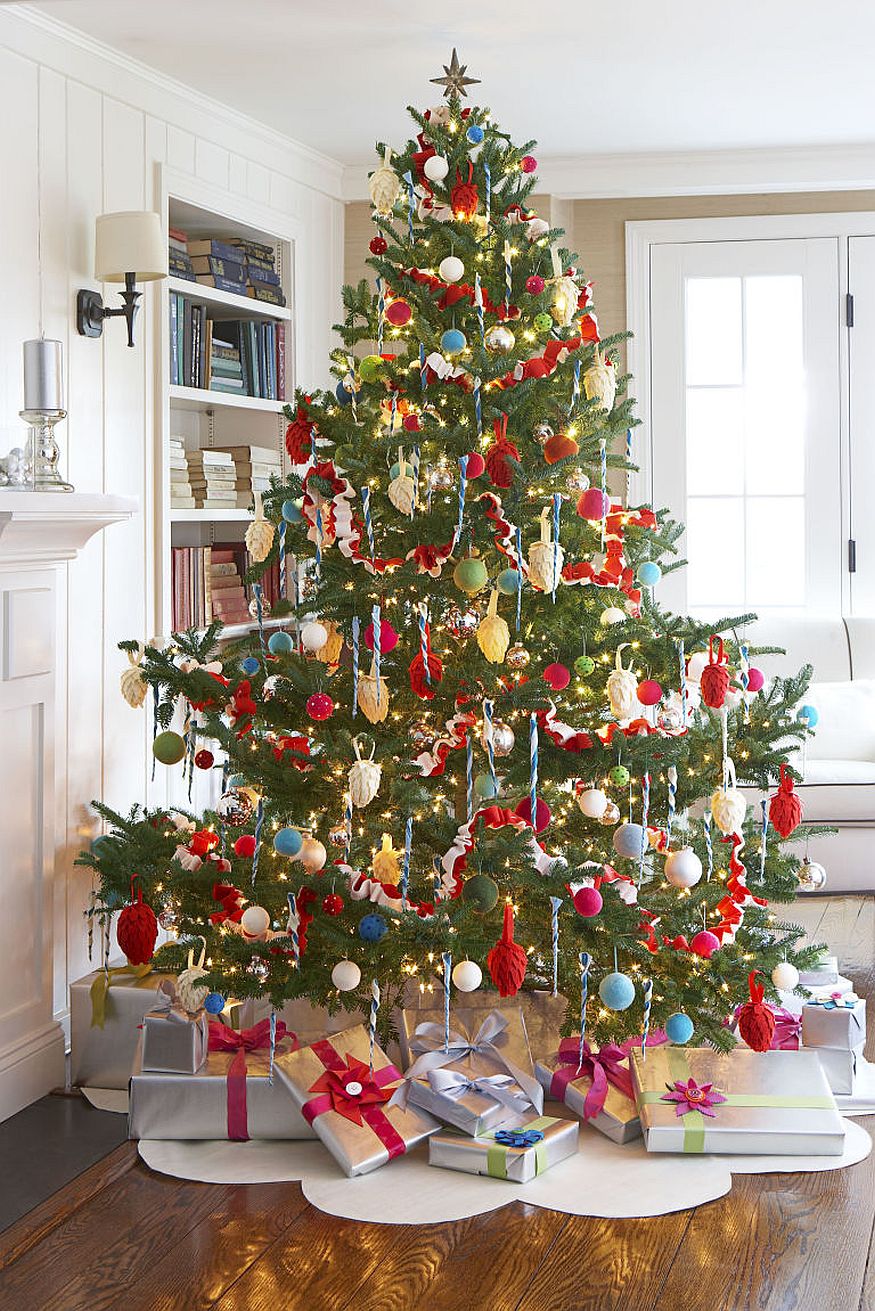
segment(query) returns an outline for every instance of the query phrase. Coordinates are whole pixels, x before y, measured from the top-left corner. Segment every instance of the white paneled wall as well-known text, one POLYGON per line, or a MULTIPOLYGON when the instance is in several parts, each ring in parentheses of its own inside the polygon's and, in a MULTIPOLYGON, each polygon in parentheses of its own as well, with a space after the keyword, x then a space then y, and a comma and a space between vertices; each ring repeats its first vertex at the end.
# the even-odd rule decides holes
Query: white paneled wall
MULTIPOLYGON (((153 494, 156 434, 154 320, 158 298, 153 284, 146 290, 136 349, 127 350, 121 323, 111 323, 100 342, 77 336, 73 319, 76 289, 95 285, 92 274, 94 216, 105 210, 158 207, 163 165, 214 189, 233 213, 233 200, 256 202, 286 219, 296 232, 295 377, 305 386, 327 383, 331 325, 339 316, 343 260, 343 216, 338 165, 42 17, 15 6, 0 8, 0 411, 0 452, 22 443, 21 342, 42 332, 65 343, 69 419, 59 430, 67 475, 79 491, 101 491, 136 496, 142 512, 93 539, 61 580, 59 612, 55 1010, 60 1019, 66 1010, 66 983, 87 969, 83 920, 90 880, 72 866, 76 851, 95 831, 88 807, 93 796, 124 809, 146 797, 149 764, 147 715, 130 710, 117 691, 122 662, 115 643, 126 636, 153 636, 155 553, 153 494)), ((0 1013, 16 1004, 16 977, 21 954, 0 953, 0 1013)), ((16 863, 0 859, 0 899, 15 906, 16 863)), ((18 830, 3 818, 0 831, 7 846, 18 830)), ((8 790, 15 757, 11 752, 3 776, 8 790)), ((0 1051, 0 1068, 14 1056, 0 1051)), ((4 809, 16 803, 5 793, 4 809)))

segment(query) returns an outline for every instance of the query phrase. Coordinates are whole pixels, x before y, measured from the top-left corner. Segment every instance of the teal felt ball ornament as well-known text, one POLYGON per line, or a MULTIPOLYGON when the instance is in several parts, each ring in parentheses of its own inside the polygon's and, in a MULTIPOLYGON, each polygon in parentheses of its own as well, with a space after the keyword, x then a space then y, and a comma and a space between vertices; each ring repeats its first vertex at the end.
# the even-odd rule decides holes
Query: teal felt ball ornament
POLYGON ((253 657, 246 657, 241 663, 241 669, 247 676, 251 676, 257 673, 259 668, 259 662, 257 658, 253 657))
POLYGON ((796 717, 799 722, 805 724, 809 729, 813 729, 819 721, 819 713, 815 707, 808 704, 806 704, 800 707, 796 717))
POLYGON ((274 848, 278 854, 292 858, 296 857, 300 853, 303 843, 303 837, 300 831, 291 827, 285 827, 278 830, 274 837, 274 848))
POLYGON ((401 476, 401 464, 397 461, 390 467, 389 474, 391 480, 401 476))
POLYGON ((342 382, 338 382, 335 389, 335 395, 338 402, 344 406, 349 404, 352 398, 351 394, 342 382))
POLYGON ((657 585, 662 576, 662 571, 659 565, 651 561, 643 561, 639 566, 637 572, 637 579, 642 586, 653 587, 657 585))
POLYGON ((481 144, 484 138, 484 132, 482 127, 477 124, 473 124, 467 129, 466 136, 469 143, 473 145, 477 145, 481 144))
POLYGON ((622 1011, 627 1009, 635 999, 635 985, 630 977, 620 972, 612 972, 605 976, 599 986, 599 996, 604 1005, 609 1009, 615 1011, 622 1011))
POLYGON ((498 589, 502 594, 510 596, 515 595, 519 591, 521 583, 521 574, 516 568, 508 568, 501 571, 496 578, 496 582, 498 589))
POLYGON ((619 826, 614 832, 612 841, 614 849, 619 856, 630 859, 640 859, 643 849, 646 849, 647 842, 645 830, 640 824, 632 823, 627 823, 619 826))
POLYGON ((358 933, 364 942, 375 943, 381 940, 388 930, 387 920, 381 915, 375 913, 371 913, 364 916, 359 924, 358 933))
POLYGON ((498 794, 498 781, 493 779, 491 775, 487 773, 480 773, 475 776, 473 780, 473 791, 476 798, 481 801, 486 801, 494 799, 498 794))
POLYGON ((204 1000, 204 1008, 208 1014, 217 1015, 221 1013, 225 1006, 225 999, 223 995, 217 992, 210 992, 204 1000))
POLYGON ((495 881, 486 874, 476 874, 464 881, 462 889, 462 898, 477 911, 483 914, 489 913, 495 906, 498 900, 499 890, 495 881))
POLYGON ((152 745, 153 754, 160 763, 170 766, 180 762, 185 756, 186 746, 182 736, 172 731, 164 731, 156 736, 152 745))
POLYGON ((589 655, 583 655, 576 658, 574 662, 574 668, 576 673, 583 677, 588 677, 595 671, 595 661, 589 655))
POLYGON ((290 634, 282 630, 278 630, 270 635, 268 642, 268 648, 272 655, 289 654, 294 648, 294 642, 290 634))
POLYGON ((446 354, 457 354, 464 350, 467 345, 467 339, 462 331, 456 328, 450 328, 443 333, 441 339, 441 349, 446 354))
POLYGON ((293 499, 288 499, 283 502, 281 511, 283 519, 288 523, 299 523, 303 521, 303 515, 300 503, 293 499))
POLYGON ((680 1045, 687 1043, 694 1033, 694 1025, 689 1016, 682 1012, 672 1014, 666 1021, 664 1028, 667 1036, 671 1042, 680 1045))
POLYGON ((553 325, 553 320, 550 314, 545 312, 539 312, 534 319, 534 327, 536 332, 543 334, 549 332, 553 325))

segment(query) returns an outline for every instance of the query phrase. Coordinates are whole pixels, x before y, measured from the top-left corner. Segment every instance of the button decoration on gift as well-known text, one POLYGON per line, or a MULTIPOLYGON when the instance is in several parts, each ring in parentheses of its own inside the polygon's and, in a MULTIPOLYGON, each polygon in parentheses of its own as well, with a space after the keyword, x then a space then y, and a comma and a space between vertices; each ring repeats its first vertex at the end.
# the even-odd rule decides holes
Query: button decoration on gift
POLYGON ((519 1130, 499 1129, 494 1136, 494 1141, 503 1146, 517 1148, 528 1148, 544 1140, 544 1133, 538 1130, 519 1130))
POLYGON ((666 1084, 667 1092, 661 1096, 660 1100, 676 1103, 676 1113, 678 1117, 688 1113, 697 1111, 714 1119, 716 1113, 712 1108, 717 1104, 726 1102, 726 1098, 718 1092, 713 1091, 714 1085, 710 1083, 699 1085, 692 1076, 685 1082, 679 1079, 672 1084, 666 1084))
POLYGON ((859 1001, 859 997, 853 992, 844 993, 834 992, 827 996, 815 997, 807 1004, 819 1006, 827 1010, 840 1009, 840 1008, 853 1009, 859 1001))

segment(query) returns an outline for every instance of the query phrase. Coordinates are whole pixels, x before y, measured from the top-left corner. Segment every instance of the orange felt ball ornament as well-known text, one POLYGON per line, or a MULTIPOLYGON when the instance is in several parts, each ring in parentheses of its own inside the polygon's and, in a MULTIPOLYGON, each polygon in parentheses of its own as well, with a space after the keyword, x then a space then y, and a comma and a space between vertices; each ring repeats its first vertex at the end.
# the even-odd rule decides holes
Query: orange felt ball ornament
POLYGON ((152 958, 158 931, 157 919, 151 907, 143 902, 140 876, 135 874, 131 880, 131 901, 120 913, 117 924, 117 938, 119 946, 131 965, 145 964, 152 958), (134 883, 138 884, 134 901, 134 883))
POLYGON ((786 839, 802 821, 802 804, 794 789, 794 780, 788 771, 786 761, 780 765, 780 780, 778 792, 771 799, 769 806, 769 819, 781 837, 786 839))
POLYGON ((738 1028, 740 1035, 752 1050, 762 1052, 770 1049, 775 1029, 775 1014, 764 1001, 764 986, 756 982, 758 971, 754 970, 749 973, 749 983, 750 1001, 741 1007, 738 1017, 738 1028))
POLYGON ((514 925, 513 908, 511 904, 505 904, 503 928, 500 939, 487 955, 487 965, 491 977, 501 997, 514 996, 518 992, 526 973, 527 965, 527 956, 525 950, 513 941, 514 925))
POLYGON ((703 702, 711 708, 722 708, 729 686, 729 673, 726 667, 723 638, 718 638, 718 650, 716 660, 714 654, 715 634, 709 638, 709 662, 703 669, 700 682, 700 689, 703 702))
POLYGON ((563 459, 579 453, 579 445, 574 439, 563 433, 555 433, 548 439, 543 448, 544 457, 547 464, 552 465, 563 459))

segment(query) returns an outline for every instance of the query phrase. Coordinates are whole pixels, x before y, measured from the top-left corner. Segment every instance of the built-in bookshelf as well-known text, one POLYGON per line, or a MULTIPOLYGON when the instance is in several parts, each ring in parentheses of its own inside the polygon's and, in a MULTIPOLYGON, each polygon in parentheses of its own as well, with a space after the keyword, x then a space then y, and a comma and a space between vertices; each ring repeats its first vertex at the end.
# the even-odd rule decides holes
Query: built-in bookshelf
POLYGON ((263 487, 270 472, 286 472, 283 407, 294 392, 294 245, 291 233, 279 231, 267 212, 242 205, 238 213, 217 212, 193 183, 185 195, 168 178, 166 201, 167 232, 171 235, 171 273, 162 292, 159 395, 161 415, 156 504, 158 567, 157 621, 163 634, 210 616, 224 620, 226 637, 238 637, 256 625, 241 601, 239 583, 245 573, 244 534, 253 516, 253 488, 263 487), (199 252, 194 259, 181 256, 183 233, 189 249, 199 252), (210 574, 229 590, 212 592, 210 574))

